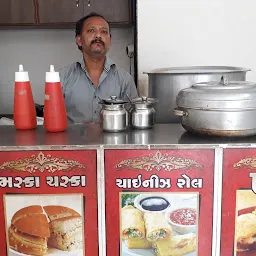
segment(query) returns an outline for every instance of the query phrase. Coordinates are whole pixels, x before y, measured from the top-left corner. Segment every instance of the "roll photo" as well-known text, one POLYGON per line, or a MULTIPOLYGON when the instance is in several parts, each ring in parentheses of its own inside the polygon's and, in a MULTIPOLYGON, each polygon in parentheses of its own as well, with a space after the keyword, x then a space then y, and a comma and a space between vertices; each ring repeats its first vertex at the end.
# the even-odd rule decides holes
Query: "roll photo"
POLYGON ((84 239, 84 217, 85 201, 82 194, 27 195, 23 194, 17 195, 4 195, 5 216, 7 248, 8 256, 28 256, 26 255, 41 256, 43 255, 48 256, 85 256, 84 239))
POLYGON ((180 256, 184 255, 189 256, 197 256, 197 240, 198 212, 198 193, 156 193, 146 192, 142 193, 120 192, 120 256, 180 256))

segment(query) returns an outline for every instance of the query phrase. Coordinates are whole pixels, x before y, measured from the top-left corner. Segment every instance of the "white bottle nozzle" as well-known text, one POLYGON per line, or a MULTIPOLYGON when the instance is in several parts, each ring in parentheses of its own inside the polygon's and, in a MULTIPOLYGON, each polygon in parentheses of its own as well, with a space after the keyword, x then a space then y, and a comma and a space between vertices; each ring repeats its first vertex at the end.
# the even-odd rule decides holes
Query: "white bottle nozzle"
POLYGON ((60 82, 60 79, 59 72, 56 72, 54 68, 54 65, 50 65, 50 72, 46 72, 46 82, 53 83, 60 82))
POLYGON ((24 71, 23 66, 21 63, 19 66, 19 71, 17 72, 15 72, 15 82, 28 82, 29 80, 29 76, 27 71, 24 71))
POLYGON ((55 72, 54 67, 54 65, 50 65, 50 72, 55 72))
POLYGON ((19 72, 23 72, 24 71, 23 66, 21 63, 19 66, 19 72))

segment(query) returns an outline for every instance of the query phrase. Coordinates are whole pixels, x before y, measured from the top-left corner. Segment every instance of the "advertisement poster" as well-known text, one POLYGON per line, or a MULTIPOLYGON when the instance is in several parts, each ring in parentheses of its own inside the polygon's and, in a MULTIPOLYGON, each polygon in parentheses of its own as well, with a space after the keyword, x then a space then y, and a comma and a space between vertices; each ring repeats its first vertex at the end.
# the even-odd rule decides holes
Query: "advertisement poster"
POLYGON ((221 255, 247 256, 256 255, 256 149, 243 149, 240 148, 236 149, 224 149, 223 170, 222 203, 221 226, 221 255))
POLYGON ((214 150, 209 149, 187 150, 164 150, 105 150, 105 178, 106 184, 105 188, 106 240, 106 247, 107 256, 166 256, 173 255, 198 256, 211 255, 212 245, 214 186, 214 150))
POLYGON ((0 220, 1 224, 0 236, 1 240, 0 249, 0 255, 17 256, 35 255, 56 256, 75 256, 98 255, 98 239, 97 178, 96 151, 90 150, 82 151, 34 151, 12 152, 0 152, 0 220))

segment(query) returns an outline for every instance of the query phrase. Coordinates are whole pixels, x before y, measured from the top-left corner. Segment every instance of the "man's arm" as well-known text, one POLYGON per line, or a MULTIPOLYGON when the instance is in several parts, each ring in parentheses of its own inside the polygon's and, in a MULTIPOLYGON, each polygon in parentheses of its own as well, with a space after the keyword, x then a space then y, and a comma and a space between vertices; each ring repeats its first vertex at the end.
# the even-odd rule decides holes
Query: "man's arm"
POLYGON ((139 97, 138 96, 138 92, 133 79, 131 75, 129 73, 128 79, 126 85, 124 89, 123 98, 126 100, 128 100, 127 94, 131 100, 132 99, 139 97))

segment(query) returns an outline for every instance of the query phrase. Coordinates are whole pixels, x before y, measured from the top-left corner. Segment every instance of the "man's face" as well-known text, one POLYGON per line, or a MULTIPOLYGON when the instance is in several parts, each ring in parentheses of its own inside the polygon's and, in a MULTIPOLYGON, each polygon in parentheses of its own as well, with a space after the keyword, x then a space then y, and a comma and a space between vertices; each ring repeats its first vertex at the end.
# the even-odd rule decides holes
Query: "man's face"
POLYGON ((105 56, 109 49, 110 49, 111 41, 108 23, 103 19, 100 17, 92 17, 88 19, 84 22, 84 23, 81 35, 80 35, 76 37, 76 41, 78 46, 82 47, 82 52, 84 52, 88 54, 88 55, 99 56, 105 56))

